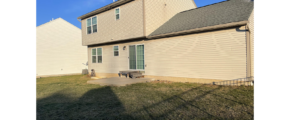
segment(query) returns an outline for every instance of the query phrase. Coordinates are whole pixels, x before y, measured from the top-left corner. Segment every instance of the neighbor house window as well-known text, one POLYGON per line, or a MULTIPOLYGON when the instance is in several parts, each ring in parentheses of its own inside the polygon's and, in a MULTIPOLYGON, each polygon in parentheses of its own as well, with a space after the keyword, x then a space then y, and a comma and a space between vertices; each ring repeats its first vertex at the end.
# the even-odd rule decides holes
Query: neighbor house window
POLYGON ((98 63, 102 63, 102 48, 97 48, 97 55, 98 63))
POLYGON ((116 19, 117 20, 121 19, 120 18, 120 8, 116 8, 118 9, 115 9, 116 19))
POLYGON ((96 49, 92 49, 92 63, 96 63, 96 57, 97 59, 96 54, 96 49))
POLYGON ((87 34, 91 34, 92 30, 91 29, 91 18, 90 18, 88 19, 87 20, 87 34))
POLYGON ((96 16, 92 18, 92 23, 93 29, 93 33, 97 32, 97 17, 96 16))
POLYGON ((114 56, 119 56, 119 46, 114 46, 113 48, 114 52, 114 56))

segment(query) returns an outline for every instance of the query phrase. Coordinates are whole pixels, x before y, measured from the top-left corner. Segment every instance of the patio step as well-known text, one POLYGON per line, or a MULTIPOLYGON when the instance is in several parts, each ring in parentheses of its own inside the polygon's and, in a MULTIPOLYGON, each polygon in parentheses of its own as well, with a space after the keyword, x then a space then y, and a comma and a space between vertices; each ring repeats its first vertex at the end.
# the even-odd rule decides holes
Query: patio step
POLYGON ((121 71, 118 73, 119 77, 124 76, 131 78, 134 78, 132 79, 140 77, 145 77, 142 75, 143 74, 138 71, 121 71))
POLYGON ((129 77, 134 79, 139 77, 143 77, 145 76, 141 74, 143 73, 131 73, 130 72, 129 77))

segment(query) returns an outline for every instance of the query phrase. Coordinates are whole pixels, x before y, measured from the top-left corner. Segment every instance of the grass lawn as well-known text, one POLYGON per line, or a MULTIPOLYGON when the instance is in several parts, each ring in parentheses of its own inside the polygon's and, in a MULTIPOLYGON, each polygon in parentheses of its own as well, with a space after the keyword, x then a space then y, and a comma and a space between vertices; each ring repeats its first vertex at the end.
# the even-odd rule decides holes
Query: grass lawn
POLYGON ((78 75, 74 76, 67 76, 43 78, 37 79, 37 119, 41 120, 46 119, 77 119, 81 120, 90 119, 253 119, 254 114, 253 95, 253 87, 246 87, 242 86, 238 87, 226 87, 186 83, 158 83, 154 82, 148 83, 140 83, 122 87, 102 86, 90 84, 86 84, 86 82, 89 78, 82 75, 78 75))

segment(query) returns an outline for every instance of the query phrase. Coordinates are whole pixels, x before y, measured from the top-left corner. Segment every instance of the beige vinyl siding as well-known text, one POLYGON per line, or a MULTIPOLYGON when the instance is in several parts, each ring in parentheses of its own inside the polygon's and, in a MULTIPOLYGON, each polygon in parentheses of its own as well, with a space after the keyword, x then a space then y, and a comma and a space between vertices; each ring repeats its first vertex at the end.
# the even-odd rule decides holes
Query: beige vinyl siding
POLYGON ((95 69, 96 73, 117 73, 122 70, 128 70, 129 68, 129 63, 128 59, 129 55, 129 45, 146 43, 144 42, 130 42, 132 43, 117 44, 109 45, 94 47, 90 47, 88 48, 89 56, 89 70, 94 69, 95 69), (102 47, 103 51, 103 59, 102 63, 92 63, 92 59, 91 54, 93 48, 99 48, 97 47, 102 47), (113 47, 113 46, 117 46, 115 45, 119 45, 119 56, 114 56, 113 47), (126 46, 126 50, 123 50, 123 47, 126 46))
POLYGON ((81 30, 64 20, 59 18, 45 24, 41 25, 36 28, 36 56, 37 62, 36 64, 37 68, 36 75, 39 76, 60 75, 65 74, 73 74, 77 73, 81 74, 83 69, 88 67, 82 63, 86 64, 87 60, 87 46, 82 46, 81 35, 81 30))
POLYGON ((248 24, 250 32, 250 40, 251 54, 251 76, 254 76, 254 10, 253 10, 251 15, 249 19, 249 23, 248 24))
POLYGON ((83 45, 89 45, 101 43, 105 42, 109 42, 119 40, 131 38, 141 37, 144 36, 143 31, 143 0, 136 0, 134 1, 133 1, 105 12, 98 14, 97 17, 98 32, 96 33, 87 34, 87 30, 86 21, 88 19, 83 19, 82 22, 82 33, 83 45), (116 21, 115 10, 116 8, 120 8, 120 19, 116 21))
POLYGON ((146 32, 146 36, 147 36, 157 29, 159 27, 166 22, 175 15, 180 12, 183 11, 191 9, 196 8, 196 6, 193 0, 145 0, 144 4, 145 8, 145 18, 146 32), (166 7, 165 5, 166 3, 166 7))
MULTIPOLYGON (((245 41, 246 35, 244 31, 237 31, 236 28, 222 30, 181 36, 135 42, 119 44, 99 46, 103 48, 103 63, 100 64, 96 63, 91 63, 91 56, 89 56, 89 69, 95 69, 97 73, 117 73, 122 70, 129 70, 128 59, 129 54, 128 45, 140 44, 144 44, 145 52, 145 75, 154 76, 159 76, 193 78, 213 79, 222 80, 228 80, 246 77, 246 45, 245 41), (113 55, 113 45, 120 45, 120 57, 114 57, 113 55), (123 50, 123 46, 126 46, 126 50, 123 50)), ((88 48, 89 53, 95 47, 88 48)), ((244 26, 239 29, 243 29, 246 27, 244 26)))

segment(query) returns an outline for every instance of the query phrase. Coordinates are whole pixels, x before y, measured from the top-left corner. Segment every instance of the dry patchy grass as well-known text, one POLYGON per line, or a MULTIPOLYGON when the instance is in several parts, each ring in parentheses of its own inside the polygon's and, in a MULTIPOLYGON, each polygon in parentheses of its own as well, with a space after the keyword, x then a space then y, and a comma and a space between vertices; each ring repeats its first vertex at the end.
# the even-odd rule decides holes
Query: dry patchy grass
POLYGON ((226 87, 197 84, 187 83, 170 83, 166 82, 140 83, 123 87, 99 86, 100 85, 85 84, 89 77, 80 75, 78 76, 68 76, 44 78, 37 79, 37 119, 89 119, 253 119, 253 87, 246 87, 242 86, 238 87, 226 87))

